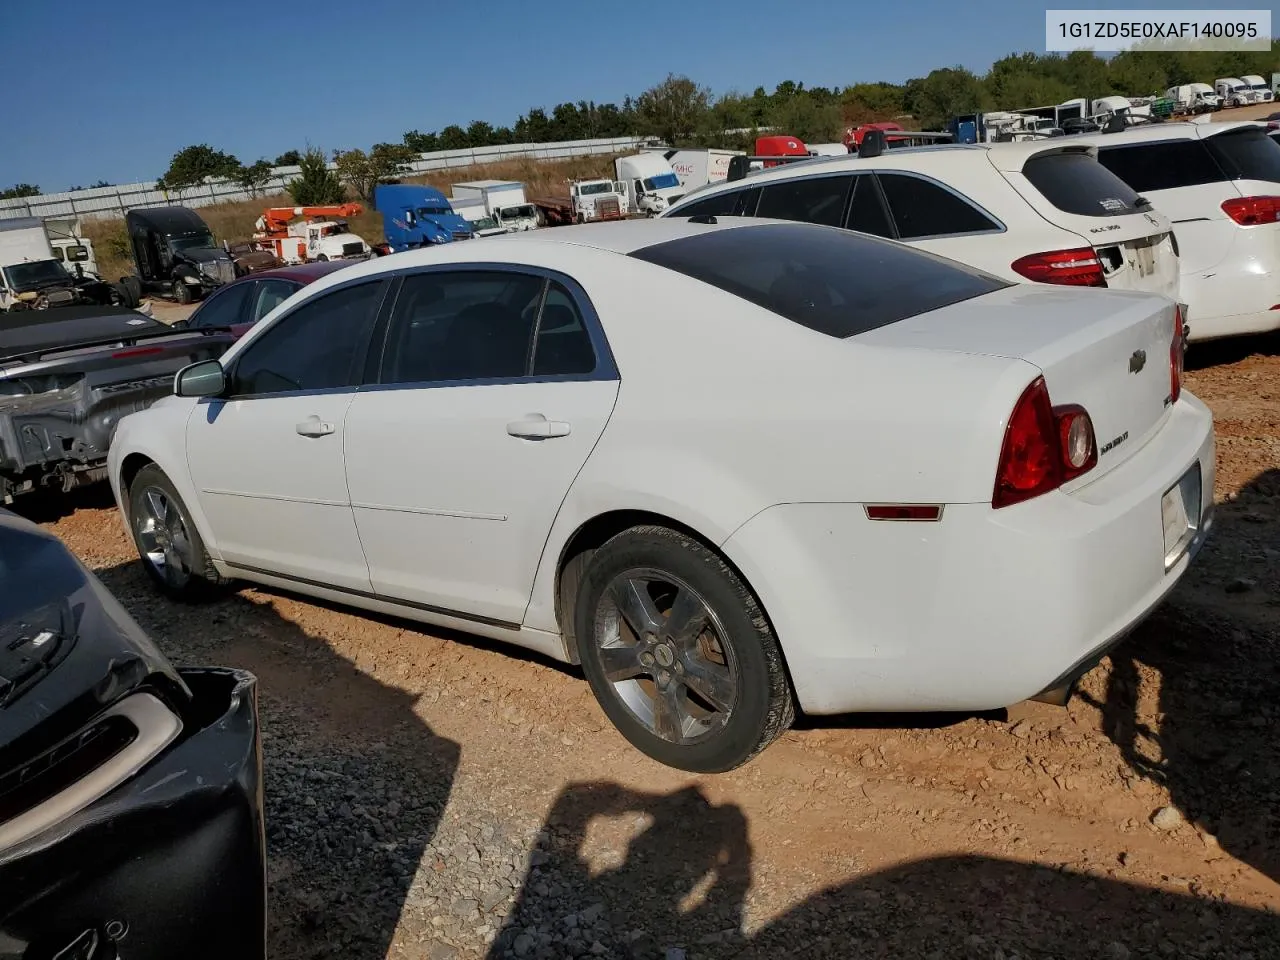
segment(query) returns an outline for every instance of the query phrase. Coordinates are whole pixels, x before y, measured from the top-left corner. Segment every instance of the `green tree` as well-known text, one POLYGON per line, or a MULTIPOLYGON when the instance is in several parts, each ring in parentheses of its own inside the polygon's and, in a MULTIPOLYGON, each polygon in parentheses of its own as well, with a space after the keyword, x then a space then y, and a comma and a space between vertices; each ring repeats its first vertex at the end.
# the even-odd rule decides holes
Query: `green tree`
POLYGON ((40 195, 40 188, 36 185, 24 182, 16 184, 9 188, 0 191, 0 199, 14 199, 37 196, 40 195))
POLYGON ((270 182, 273 176, 274 168, 272 164, 265 159, 260 159, 253 164, 246 166, 241 166, 234 175, 234 180, 255 199, 264 187, 270 182))
POLYGON ((300 164, 302 158, 300 153, 296 150, 289 150, 276 157, 272 164, 275 166, 295 166, 300 164))
POLYGON ((768 124, 779 131, 799 138, 804 141, 818 143, 839 141, 845 128, 840 107, 835 104, 820 105, 806 93, 790 96, 774 105, 768 116, 768 124))
POLYGON ((187 147, 175 154, 168 169, 157 183, 163 190, 181 190, 201 184, 208 178, 232 179, 242 166, 234 155, 214 150, 205 143, 187 147))
POLYGON ((376 184, 392 181, 408 170, 408 165, 415 157, 414 151, 403 144, 378 143, 367 154, 362 150, 335 151, 334 157, 339 178, 350 186, 363 201, 371 202, 376 184))
POLYGON ((402 141, 406 147, 416 154, 432 152, 440 149, 436 132, 422 133, 415 129, 407 132, 403 136, 402 141))
POLYGON ((465 130, 457 125, 448 125, 439 132, 439 148, 443 150, 455 150, 464 149, 471 146, 465 130))
POLYGON ((699 86, 687 76, 669 74, 665 80, 642 93, 637 99, 636 110, 640 123, 647 133, 656 135, 672 146, 690 137, 701 127, 705 126, 706 116, 710 108, 711 94, 709 88, 699 86))
POLYGON ((337 173, 329 168, 324 152, 314 147, 309 147, 299 158, 300 173, 298 177, 288 183, 287 189, 295 204, 302 206, 326 205, 340 203, 345 200, 345 190, 337 173))
POLYGON ((469 125, 466 132, 469 146, 473 147, 486 146, 495 143, 493 127, 488 122, 476 120, 469 125))
POLYGON ((953 116, 982 110, 989 106, 989 101, 982 81, 963 67, 935 69, 927 77, 909 80, 904 91, 904 107, 925 128, 938 128, 953 116))

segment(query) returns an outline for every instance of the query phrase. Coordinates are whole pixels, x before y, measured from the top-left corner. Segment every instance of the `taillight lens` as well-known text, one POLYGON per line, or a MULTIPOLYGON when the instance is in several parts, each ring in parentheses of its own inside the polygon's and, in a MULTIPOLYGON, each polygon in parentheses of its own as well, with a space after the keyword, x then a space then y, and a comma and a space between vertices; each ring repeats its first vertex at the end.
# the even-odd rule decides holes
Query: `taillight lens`
POLYGON ((1020 258, 1011 264, 1011 270, 1034 282, 1064 285, 1107 287, 1102 266, 1094 250, 1087 247, 1034 254, 1020 258))
POLYGON ((1222 209, 1233 221, 1243 226, 1265 225, 1280 222, 1280 196, 1254 196, 1228 199, 1221 204, 1222 209))
POLYGON ((1093 427, 1088 412, 1076 405, 1053 407, 1044 378, 1040 376, 1028 386, 1020 397, 1007 424, 992 499, 992 507, 999 508, 1025 501, 1056 489, 1064 483, 1089 471, 1097 463, 1097 450, 1093 427))
POLYGON ((1174 317, 1174 328, 1170 351, 1170 403, 1176 403, 1180 396, 1181 386, 1181 378, 1183 373, 1185 350, 1184 324, 1180 306, 1175 306, 1174 317))

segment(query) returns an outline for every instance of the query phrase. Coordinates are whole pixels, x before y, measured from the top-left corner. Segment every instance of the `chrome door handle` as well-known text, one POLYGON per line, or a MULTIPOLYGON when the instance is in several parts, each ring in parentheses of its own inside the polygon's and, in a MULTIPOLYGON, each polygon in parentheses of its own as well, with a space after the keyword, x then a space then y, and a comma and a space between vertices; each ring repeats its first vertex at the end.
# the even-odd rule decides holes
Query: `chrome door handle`
POLYGON ((300 435, 306 437, 319 437, 333 434, 335 429, 334 424, 329 422, 321 421, 318 416, 312 415, 295 426, 296 432, 300 435))
POLYGON ((571 430, 569 422, 549 420, 541 414, 530 414, 523 419, 507 423, 507 432, 510 436, 528 439, 542 439, 567 436, 571 430))

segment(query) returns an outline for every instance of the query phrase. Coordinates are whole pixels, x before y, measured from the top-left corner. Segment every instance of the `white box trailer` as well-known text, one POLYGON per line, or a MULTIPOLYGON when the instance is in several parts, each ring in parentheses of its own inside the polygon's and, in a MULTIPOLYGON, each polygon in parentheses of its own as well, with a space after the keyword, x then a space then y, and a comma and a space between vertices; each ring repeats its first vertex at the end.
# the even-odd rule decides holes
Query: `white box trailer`
POLYGON ((522 182, 491 179, 453 184, 452 192, 458 203, 480 202, 487 213, 510 232, 534 229, 537 225, 536 208, 528 201, 522 182))
POLYGON ((727 179, 730 160, 733 156, 742 155, 741 151, 708 148, 698 149, 675 149, 668 147, 645 148, 645 152, 653 152, 661 154, 666 160, 677 177, 680 185, 687 192, 710 183, 722 182, 727 179))
POLYGON ((0 219, 0 267, 11 265, 27 261, 50 260, 55 258, 44 221, 36 216, 8 219, 0 219))

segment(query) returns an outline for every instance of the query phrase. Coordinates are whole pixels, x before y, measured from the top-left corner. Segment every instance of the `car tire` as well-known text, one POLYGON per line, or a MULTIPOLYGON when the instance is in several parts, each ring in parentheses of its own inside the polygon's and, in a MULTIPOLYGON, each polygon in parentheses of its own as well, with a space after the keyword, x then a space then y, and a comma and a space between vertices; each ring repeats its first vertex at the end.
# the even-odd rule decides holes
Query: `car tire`
POLYGON ((316 258, 318 262, 328 262, 329 259, 327 255, 321 254, 316 258))
POLYGON ((230 581, 218 574, 211 561, 200 536, 181 497, 171 481, 159 466, 153 463, 140 469, 128 487, 130 530, 142 564, 148 575, 166 596, 185 602, 198 602, 214 598, 230 581))
POLYGON ((795 717, 795 702, 777 640, 755 595, 721 556, 687 535, 661 526, 637 526, 619 533, 595 551, 584 574, 575 605, 575 632, 584 673, 604 712, 628 741, 653 759, 679 769, 703 773, 725 772, 745 764, 789 728, 795 717), (670 627, 673 612, 680 622, 670 627))
POLYGON ((189 305, 194 301, 195 297, 191 291, 189 286, 180 276, 173 279, 173 288, 174 300, 181 305, 189 305))

